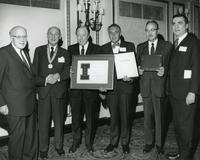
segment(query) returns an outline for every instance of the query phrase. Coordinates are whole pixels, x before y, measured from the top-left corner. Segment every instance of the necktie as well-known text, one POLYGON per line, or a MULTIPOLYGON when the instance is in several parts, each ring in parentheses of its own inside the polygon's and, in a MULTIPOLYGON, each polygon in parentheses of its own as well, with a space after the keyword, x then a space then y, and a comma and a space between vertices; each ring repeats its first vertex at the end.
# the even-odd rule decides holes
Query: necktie
POLYGON ((25 65, 29 68, 30 67, 25 57, 24 56, 23 52, 22 51, 21 49, 20 52, 20 53, 23 61, 25 65))
POLYGON ((54 52, 54 48, 52 47, 51 46, 50 57, 52 59, 54 52))
POLYGON ((178 46, 178 37, 174 42, 174 47, 177 48, 178 46))
POLYGON ((151 46, 151 50, 150 54, 153 55, 155 51, 154 47, 154 43, 152 43, 151 46))
POLYGON ((81 53, 81 55, 84 55, 85 50, 84 52, 84 46, 82 46, 81 53))

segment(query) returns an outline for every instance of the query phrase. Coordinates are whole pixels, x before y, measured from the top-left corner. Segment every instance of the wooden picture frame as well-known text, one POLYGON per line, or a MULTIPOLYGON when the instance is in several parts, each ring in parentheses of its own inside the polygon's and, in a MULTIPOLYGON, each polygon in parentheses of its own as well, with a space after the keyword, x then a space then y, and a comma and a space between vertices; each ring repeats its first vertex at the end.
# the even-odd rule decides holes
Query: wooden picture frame
POLYGON ((98 90, 101 88, 107 89, 108 90, 112 90, 113 88, 114 65, 114 56, 111 54, 95 54, 91 55, 77 55, 72 57, 72 73, 70 87, 72 89, 87 89, 98 90))

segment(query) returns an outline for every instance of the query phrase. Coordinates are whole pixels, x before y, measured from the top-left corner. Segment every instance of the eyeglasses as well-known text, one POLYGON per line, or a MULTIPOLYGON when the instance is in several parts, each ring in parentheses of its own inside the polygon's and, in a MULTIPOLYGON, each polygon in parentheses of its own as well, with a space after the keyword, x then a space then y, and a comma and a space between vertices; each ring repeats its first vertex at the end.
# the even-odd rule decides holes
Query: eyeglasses
POLYGON ((59 37, 61 35, 59 33, 51 34, 53 33, 48 33, 48 35, 53 37, 54 36, 59 37))
POLYGON ((27 36, 13 36, 15 35, 11 36, 14 37, 18 39, 27 39, 27 36))
POLYGON ((145 29, 146 32, 153 32, 158 30, 159 29, 153 28, 149 30, 145 29))

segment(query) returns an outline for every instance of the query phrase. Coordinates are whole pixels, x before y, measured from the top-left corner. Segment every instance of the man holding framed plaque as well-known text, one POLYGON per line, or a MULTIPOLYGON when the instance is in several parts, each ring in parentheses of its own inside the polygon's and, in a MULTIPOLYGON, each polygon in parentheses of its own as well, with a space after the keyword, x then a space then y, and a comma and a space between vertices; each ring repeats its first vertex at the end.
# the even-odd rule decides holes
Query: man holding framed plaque
MULTIPOLYGON (((95 118, 96 112, 100 106, 99 97, 98 98, 99 91, 97 90, 81 89, 76 88, 78 89, 70 89, 69 99, 72 113, 72 125, 73 143, 71 147, 69 149, 69 153, 73 153, 78 149, 81 142, 82 132, 81 128, 81 124, 83 120, 83 113, 85 113, 86 119, 85 141, 85 144, 88 152, 94 152, 93 145, 95 130, 95 118)), ((90 41, 88 40, 90 36, 90 29, 85 26, 80 26, 76 28, 77 43, 68 47, 68 50, 72 60, 72 56, 77 55, 83 56, 87 55, 96 54, 100 53, 100 48, 99 46, 94 44, 90 41)), ((73 71, 72 69, 72 73, 76 71, 73 71)))
POLYGON ((39 143, 40 159, 47 159, 48 155, 47 155, 49 147, 49 130, 51 122, 51 116, 54 123, 54 133, 55 137, 54 139, 55 149, 59 156, 64 155, 65 151, 63 149, 63 144, 64 134, 63 130, 64 120, 64 111, 67 104, 66 103, 67 94, 69 86, 67 84, 69 77, 70 59, 69 54, 66 49, 62 48, 58 45, 59 40, 61 37, 61 32, 59 28, 55 26, 53 26, 48 29, 47 34, 48 44, 46 45, 40 46, 36 48, 33 62, 34 71, 36 78, 36 82, 39 100, 38 98, 38 112, 39 134, 39 143))
MULTIPOLYGON (((107 91, 106 99, 106 103, 109 109, 111 115, 110 134, 110 144, 103 150, 107 153, 113 151, 118 145, 120 136, 121 134, 121 141, 122 149, 124 154, 128 154, 130 151, 129 147, 130 133, 131 126, 130 125, 130 114, 134 107, 134 106, 137 102, 138 89, 139 89, 138 83, 137 79, 131 78, 125 75, 120 79, 117 78, 116 68, 116 64, 115 62, 114 75, 114 86, 113 90, 109 91, 107 91)), ((110 38, 110 42, 107 43, 102 46, 103 53, 106 54, 114 54, 132 52, 132 54, 135 54, 135 47, 133 43, 127 42, 121 39, 120 40, 121 34, 121 30, 120 26, 116 24, 113 24, 108 27, 108 33, 110 38)), ((135 68, 131 68, 129 69, 133 69, 135 68)), ((136 69, 137 71, 137 66, 136 69)))
POLYGON ((171 43, 163 40, 158 39, 158 34, 159 26, 156 21, 152 20, 147 22, 145 28, 146 35, 148 40, 145 42, 138 45, 137 50, 138 62, 138 66, 140 77, 140 89, 143 100, 144 110, 144 130, 145 146, 142 152, 146 153, 150 152, 155 144, 156 150, 159 155, 164 153, 163 147, 165 134, 164 136, 165 127, 164 129, 165 123, 165 109, 164 111, 165 103, 164 105, 166 86, 166 81, 168 66, 169 58, 172 47, 171 43))

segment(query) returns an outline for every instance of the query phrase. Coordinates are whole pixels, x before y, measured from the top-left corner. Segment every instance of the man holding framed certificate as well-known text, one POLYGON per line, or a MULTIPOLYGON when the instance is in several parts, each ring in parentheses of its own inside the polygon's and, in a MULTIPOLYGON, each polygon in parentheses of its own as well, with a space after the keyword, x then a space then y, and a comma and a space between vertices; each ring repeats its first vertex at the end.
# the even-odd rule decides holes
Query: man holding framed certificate
MULTIPOLYGON (((100 106, 99 97, 98 98, 99 91, 97 90, 93 90, 85 88, 86 89, 72 89, 71 87, 69 94, 69 98, 72 114, 72 125, 73 143, 71 147, 69 149, 69 153, 74 153, 78 149, 81 142, 82 133, 81 128, 81 124, 83 120, 83 111, 85 111, 86 121, 85 140, 85 144, 88 152, 94 152, 93 145, 95 129, 95 116, 99 106, 100 106)), ((80 26, 76 29, 77 43, 68 47, 68 50, 70 54, 71 58, 76 55, 84 56, 89 55, 96 54, 100 52, 100 48, 99 46, 94 44, 90 41, 88 40, 90 36, 90 31, 88 30, 90 29, 85 26, 80 26)), ((86 77, 81 78, 83 79, 88 78, 86 73, 86 77)), ((73 75, 75 71, 72 70, 73 75)))
POLYGON ((156 21, 152 20, 147 22, 145 27, 146 35, 148 40, 145 42, 138 45, 137 50, 138 61, 140 78, 140 89, 143 100, 144 108, 144 130, 145 146, 143 150, 144 153, 149 153, 156 144, 156 150, 159 155, 164 153, 163 147, 165 134, 164 136, 165 116, 165 112, 164 108, 165 106, 164 102, 166 86, 166 81, 168 66, 169 56, 172 49, 171 43, 163 40, 158 39, 158 31, 159 27, 156 21))
MULTIPOLYGON (((120 134, 121 136, 121 141, 122 149, 124 154, 128 154, 130 152, 129 148, 130 132, 131 125, 130 127, 130 117, 132 112, 131 112, 134 108, 134 104, 138 103, 137 102, 138 88, 139 90, 137 79, 132 78, 128 77, 128 73, 123 75, 123 73, 122 72, 122 77, 117 76, 117 71, 116 71, 119 66, 116 66, 116 57, 115 57, 114 80, 114 86, 112 91, 107 91, 106 99, 106 103, 110 111, 111 116, 110 133, 110 144, 106 147, 104 151, 107 153, 113 151, 118 145, 119 139, 120 134), (120 127, 121 129, 121 134, 120 133, 120 127)), ((134 57, 135 51, 135 47, 133 43, 127 42, 121 39, 120 38, 121 34, 121 30, 120 26, 116 24, 113 24, 108 27, 108 32, 110 39, 111 42, 109 42, 103 45, 102 48, 104 54, 114 54, 114 56, 118 54, 118 53, 125 54, 128 52, 133 52, 128 56, 133 57, 134 57)), ((117 57, 118 62, 121 63, 121 60, 125 58, 123 57, 117 57)), ((128 62, 129 65, 130 59, 126 59, 128 62)), ((129 68, 131 69, 129 70, 134 70, 134 68, 129 68)), ((137 70, 137 66, 135 69, 137 70)))

